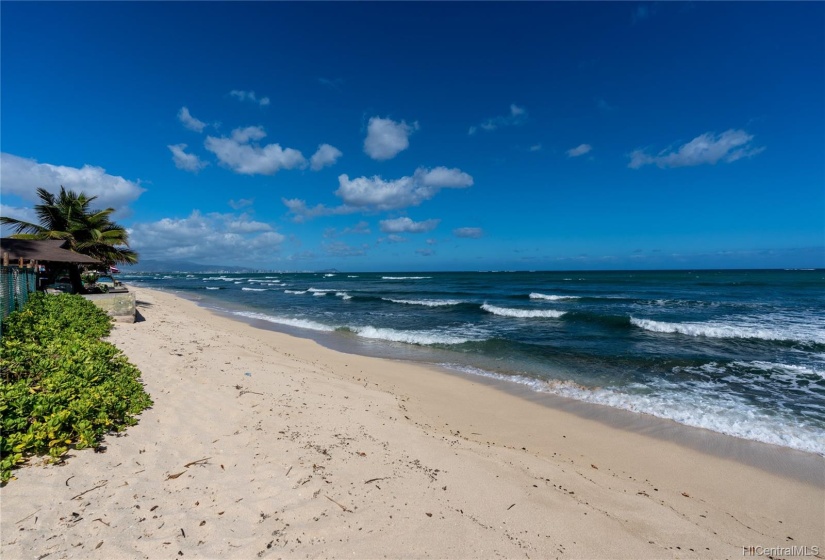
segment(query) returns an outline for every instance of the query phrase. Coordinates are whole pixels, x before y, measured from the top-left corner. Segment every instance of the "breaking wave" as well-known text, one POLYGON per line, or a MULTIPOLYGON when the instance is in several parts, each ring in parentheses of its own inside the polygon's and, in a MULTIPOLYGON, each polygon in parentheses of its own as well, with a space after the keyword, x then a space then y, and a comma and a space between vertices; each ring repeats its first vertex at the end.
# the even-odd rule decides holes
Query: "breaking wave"
POLYGON ((498 307, 486 303, 481 306, 481 309, 490 313, 500 316, 522 318, 558 318, 564 315, 565 312, 553 310, 531 310, 510 308, 498 307))

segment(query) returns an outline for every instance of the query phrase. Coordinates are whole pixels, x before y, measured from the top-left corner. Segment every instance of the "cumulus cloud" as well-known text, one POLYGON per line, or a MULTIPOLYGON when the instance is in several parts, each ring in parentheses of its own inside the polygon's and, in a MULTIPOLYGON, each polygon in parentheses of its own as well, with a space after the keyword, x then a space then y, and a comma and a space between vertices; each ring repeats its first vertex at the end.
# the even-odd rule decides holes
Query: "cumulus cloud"
POLYGON ((310 168, 315 171, 322 169, 323 167, 330 166, 336 163, 338 159, 342 156, 342 152, 333 146, 326 144, 321 144, 315 153, 310 157, 310 168))
POLYGON ((457 168, 438 167, 433 169, 418 168, 412 176, 406 176, 396 180, 386 181, 378 176, 351 179, 345 174, 339 175, 339 188, 334 192, 344 203, 333 207, 320 204, 313 207, 308 206, 305 200, 296 198, 291 199, 281 198, 283 202, 293 216, 293 221, 302 222, 321 216, 340 215, 358 212, 370 212, 392 210, 418 205, 436 195, 443 188, 466 188, 473 184, 473 177, 457 168))
POLYGON ((234 209, 238 210, 245 207, 250 206, 254 203, 254 199, 242 199, 244 198, 236 200, 232 199, 228 201, 229 206, 234 209))
POLYGON ((353 247, 341 241, 333 241, 322 244, 323 249, 328 255, 340 257, 349 257, 362 256, 366 254, 366 246, 357 247, 353 247))
POLYGON ((533 152, 537 152, 542 150, 542 144, 538 143, 540 144, 537 144, 530 146, 529 151, 533 152))
POLYGON ((140 252, 143 259, 208 261, 215 262, 242 262, 251 263, 265 261, 272 257, 272 253, 278 250, 285 237, 268 224, 250 219, 249 214, 215 213, 203 214, 195 209, 187 218, 165 218, 158 221, 138 223, 129 229, 131 247, 140 252))
POLYGON ((201 133, 207 125, 205 122, 199 120, 193 116, 192 116, 187 107, 183 106, 178 113, 178 118, 185 127, 196 132, 201 133))
POLYGON ((515 104, 511 104, 509 114, 489 118, 478 125, 472 126, 468 129, 468 134, 473 135, 480 129, 490 132, 504 126, 511 126, 523 124, 527 118, 527 113, 526 109, 515 104))
POLYGON ((283 148, 278 144, 257 145, 256 141, 263 139, 266 135, 263 128, 259 126, 234 129, 230 137, 219 137, 207 136, 205 143, 206 149, 214 153, 222 164, 228 167, 237 173, 251 175, 257 174, 266 175, 271 175, 282 169, 290 169, 306 166, 306 160, 300 151, 290 148, 283 148))
POLYGON ((715 164, 721 161, 729 163, 745 158, 752 157, 764 151, 765 147, 754 147, 752 141, 754 137, 743 130, 730 129, 718 135, 711 132, 705 133, 682 145, 675 151, 665 149, 654 156, 641 149, 634 150, 630 155, 629 168, 636 169, 649 164, 654 164, 661 168, 668 168, 709 164, 715 164))
POLYGON ((441 220, 439 219, 431 219, 419 222, 415 222, 408 217, 402 217, 394 219, 382 220, 379 225, 382 232, 389 233, 421 233, 431 231, 437 227, 441 220))
POLYGON ((479 238, 483 236, 483 229, 478 227, 461 227, 453 230, 453 234, 458 237, 463 238, 479 238))
POLYGON ((357 212, 358 208, 343 205, 335 207, 329 207, 323 204, 319 204, 313 207, 308 206, 305 200, 294 198, 292 199, 282 198, 282 202, 293 216, 293 221, 301 223, 321 216, 342 215, 357 212))
POLYGON ((417 122, 410 125, 403 121, 399 122, 375 116, 370 118, 367 129, 367 136, 364 142, 364 152, 375 160, 388 160, 409 147, 409 136, 420 127, 417 122))
POLYGON ((434 255, 435 253, 436 252, 432 249, 427 249, 423 248, 421 249, 417 249, 415 252, 420 255, 425 257, 434 255))
POLYGON ((264 97, 258 98, 254 91, 236 90, 232 90, 229 94, 234 97, 240 101, 250 101, 258 104, 261 106, 266 106, 270 105, 270 101, 269 97, 264 97))
POLYGON ((81 168, 40 163, 33 159, 24 158, 6 153, 0 153, 0 182, 5 196, 11 194, 32 202, 39 202, 36 192, 37 188, 41 187, 51 192, 58 192, 61 185, 67 189, 82 192, 89 196, 98 196, 92 205, 97 208, 115 208, 121 216, 128 205, 139 197, 145 190, 140 186, 139 181, 130 181, 122 177, 107 174, 104 168, 86 164, 81 168))
POLYGON ((343 235, 358 234, 366 235, 371 234, 371 231, 369 225, 366 221, 361 221, 353 226, 339 230, 335 228, 326 228, 324 232, 324 237, 329 238, 335 238, 343 235))
POLYGON ((579 144, 581 145, 566 151, 568 157, 578 157, 584 155, 588 153, 592 150, 592 146, 588 144, 579 144))
POLYGON ((208 165, 208 163, 201 160, 197 155, 185 153, 188 144, 179 144, 175 145, 167 145, 168 149, 172 152, 174 162, 176 167, 180 169, 196 173, 208 165))
POLYGON ((339 175, 339 188, 334 192, 348 206, 372 210, 392 210, 412 206, 416 206, 433 197, 443 188, 465 188, 473 185, 473 177, 457 168, 438 167, 431 170, 419 167, 412 176, 406 176, 396 180, 386 181, 378 176, 351 179, 345 174, 339 175))

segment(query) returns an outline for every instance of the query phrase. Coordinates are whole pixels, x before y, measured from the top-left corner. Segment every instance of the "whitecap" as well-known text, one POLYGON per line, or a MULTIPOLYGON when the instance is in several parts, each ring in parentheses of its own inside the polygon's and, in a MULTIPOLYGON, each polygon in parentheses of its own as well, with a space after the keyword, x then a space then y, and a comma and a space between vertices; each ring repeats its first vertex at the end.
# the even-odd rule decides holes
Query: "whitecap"
POLYGON ((401 342, 418 345, 431 345, 440 344, 451 345, 462 344, 474 340, 469 338, 456 336, 447 335, 442 332, 434 331, 415 331, 397 330, 389 328, 379 328, 371 326, 365 326, 363 327, 349 327, 349 329, 364 338, 377 339, 395 342, 401 342))
POLYGON ((528 296, 532 299, 546 300, 555 301, 565 300, 580 299, 580 296, 553 295, 545 294, 534 292, 528 296))
POLYGON ((447 299, 443 300, 435 299, 408 300, 402 299, 382 298, 383 300, 401 304, 414 305, 433 307, 450 306, 460 304, 464 302, 460 300, 447 299))
POLYGON ((304 319, 284 317, 268 315, 262 313, 238 311, 232 313, 235 315, 256 319, 278 324, 318 331, 330 332, 335 330, 333 327, 316 322, 304 319))
POLYGON ((729 323, 716 321, 700 322, 669 322, 631 317, 630 321, 633 325, 652 332, 665 333, 677 333, 692 336, 702 336, 714 338, 755 339, 825 344, 825 331, 814 326, 797 321, 777 321, 768 316, 762 317, 742 318, 734 319, 729 323), (763 325, 773 325, 767 328, 763 325))
POLYGON ((498 307, 486 303, 481 306, 483 310, 496 315, 508 317, 523 318, 558 318, 564 315, 565 312, 553 310, 532 310, 498 307))

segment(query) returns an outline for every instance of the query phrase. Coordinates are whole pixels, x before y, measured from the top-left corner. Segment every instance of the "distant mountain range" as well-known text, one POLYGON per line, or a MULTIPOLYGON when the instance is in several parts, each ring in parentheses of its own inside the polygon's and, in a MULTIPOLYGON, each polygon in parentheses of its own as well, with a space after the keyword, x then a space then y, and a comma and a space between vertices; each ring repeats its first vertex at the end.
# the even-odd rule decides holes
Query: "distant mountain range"
MULTIPOLYGON (((265 272, 273 272, 270 270, 264 270, 233 266, 206 264, 201 264, 184 261, 141 260, 140 262, 134 265, 119 265, 118 268, 123 272, 147 272, 151 273, 166 272, 209 273, 242 273, 265 272)), ((325 269, 311 272, 326 273, 335 273, 340 272, 336 269, 325 269)))
POLYGON ((201 264, 184 261, 169 261, 147 260, 142 260, 134 265, 120 265, 121 272, 177 272, 200 273, 227 272, 244 273, 251 272, 254 270, 247 268, 221 265, 201 264))

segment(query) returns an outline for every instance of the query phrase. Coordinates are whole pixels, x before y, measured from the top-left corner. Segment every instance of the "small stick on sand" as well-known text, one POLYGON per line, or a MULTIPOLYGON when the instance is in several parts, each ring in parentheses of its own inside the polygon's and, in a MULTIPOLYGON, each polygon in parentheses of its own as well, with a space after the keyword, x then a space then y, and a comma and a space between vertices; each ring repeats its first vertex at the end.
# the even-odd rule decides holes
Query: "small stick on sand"
POLYGON ((194 461, 191 462, 184 465, 184 468, 188 468, 193 465, 198 464, 199 464, 208 460, 212 458, 211 457, 208 457, 194 461))
POLYGON ((351 513, 353 512, 338 502, 326 495, 324 495, 327 499, 339 506, 343 511, 351 513))
POLYGON ((39 509, 27 516, 20 520, 15 523, 18 524, 30 518, 40 511, 41 508, 39 508, 39 509))
POLYGON ((104 481, 104 482, 85 491, 71 498, 73 500, 78 498, 84 495, 89 492, 102 487, 109 483, 107 482, 109 481, 104 481))

